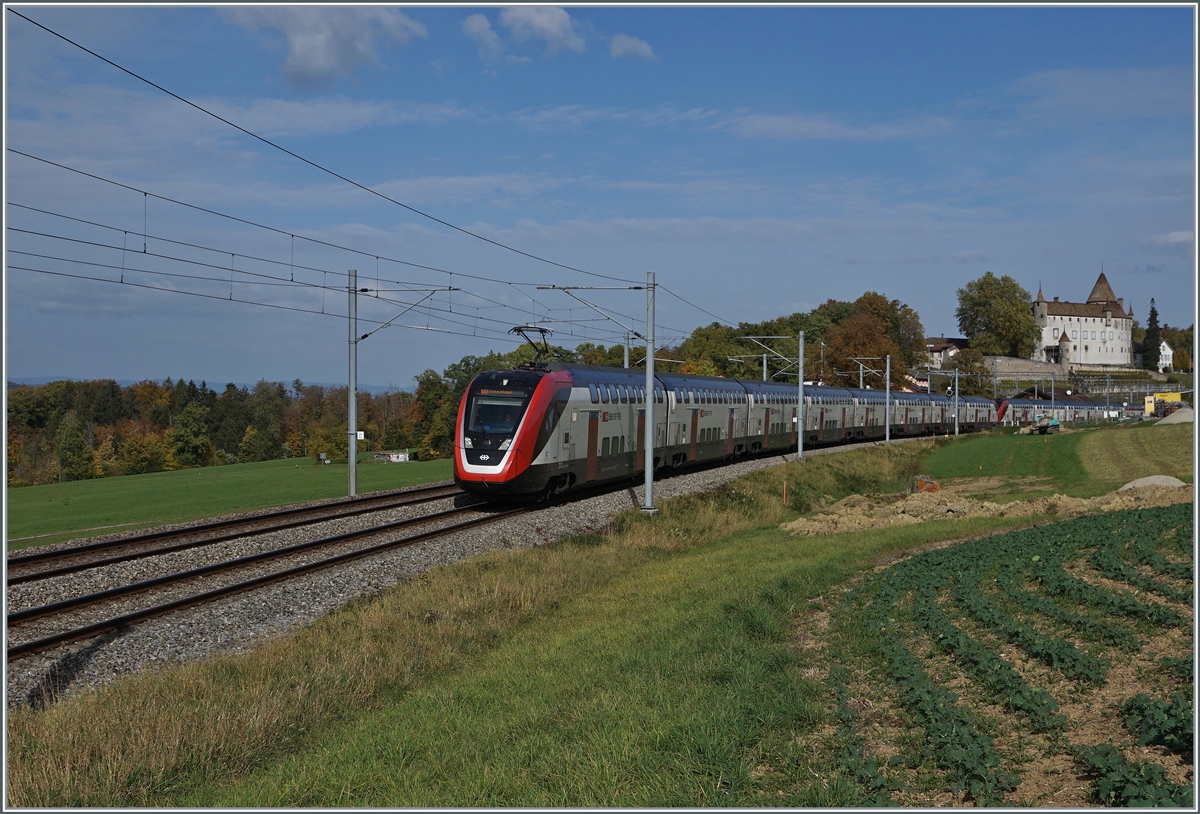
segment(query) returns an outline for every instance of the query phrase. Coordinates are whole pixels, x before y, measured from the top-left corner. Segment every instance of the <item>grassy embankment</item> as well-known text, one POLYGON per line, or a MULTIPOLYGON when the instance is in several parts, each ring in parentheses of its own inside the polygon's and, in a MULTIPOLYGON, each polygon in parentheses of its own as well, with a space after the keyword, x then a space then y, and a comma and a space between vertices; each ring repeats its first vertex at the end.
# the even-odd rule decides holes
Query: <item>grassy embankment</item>
POLYGON ((947 439, 923 462, 925 470, 938 479, 977 478, 998 478, 992 489, 993 498, 1000 500, 1060 493, 1076 497, 1090 497, 1105 494, 1132 480, 1149 475, 1169 475, 1192 483, 1192 424, 1157 426, 1147 421, 1135 424, 1072 428, 1061 434, 1047 436, 1014 434, 1005 432, 947 439))
MULTIPOLYGON (((346 495, 348 471, 344 464, 319 466, 307 458, 172 471, 7 489, 7 540, 9 550, 89 536, 150 527, 346 495)), ((452 466, 449 460, 395 464, 360 461, 357 478, 358 493, 401 488, 452 478, 452 466)))
MULTIPOLYGON (((991 518, 806 539, 786 536, 777 525, 797 515, 780 501, 783 479, 795 509, 816 497, 901 488, 934 445, 926 442, 825 456, 757 472, 713 494, 670 501, 657 521, 628 513, 607 533, 534 549, 487 555, 436 571, 244 657, 219 659, 134 678, 38 712, 18 711, 9 723, 9 805, 262 805, 491 806, 823 805, 861 802, 853 790, 822 782, 827 765, 797 742, 829 727, 833 712, 823 678, 826 653, 795 647, 789 638, 793 622, 820 611, 835 586, 912 547, 1018 527, 1022 522, 991 518)), ((1010 438, 1022 451, 983 474, 1002 478, 1049 477, 1058 491, 1086 488, 1087 463, 1069 469, 1066 481, 1047 469, 1049 446, 1077 458, 1080 442, 1067 433, 1045 444, 1010 438)), ((1145 437, 1139 474, 1190 473, 1190 446, 1174 431, 1145 437)), ((937 445, 931 465, 979 469, 973 444, 995 443, 987 436, 937 445)), ((1104 432, 1112 437, 1145 430, 1123 428, 1104 432)))

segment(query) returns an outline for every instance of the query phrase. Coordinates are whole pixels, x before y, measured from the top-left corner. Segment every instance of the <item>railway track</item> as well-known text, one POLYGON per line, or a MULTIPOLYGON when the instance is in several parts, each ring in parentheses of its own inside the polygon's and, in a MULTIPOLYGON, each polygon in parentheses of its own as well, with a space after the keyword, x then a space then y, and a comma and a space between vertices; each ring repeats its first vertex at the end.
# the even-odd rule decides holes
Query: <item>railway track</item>
MULTIPOLYGON (((106 633, 135 623, 365 557, 491 523, 528 511, 522 508, 490 512, 477 506, 458 507, 260 552, 16 611, 7 615, 8 638, 11 643, 6 652, 8 661, 106 633), (462 520, 414 532, 410 530, 454 519, 464 515, 474 515, 462 520)), ((271 530, 295 526, 294 519, 271 530)), ((356 514, 379 509, 356 508, 356 514)), ((72 571, 98 566, 82 565, 72 571)))
MULTIPOLYGON (((499 510, 467 505, 289 545, 284 545, 96 590, 86 589, 73 596, 42 603, 28 602, 7 615, 9 662, 59 646, 91 638, 150 619, 393 549, 411 545, 529 512, 530 508, 499 510), (421 527, 453 521, 427 530, 421 527)), ((37 582, 138 559, 156 563, 151 558, 289 529, 463 495, 456 486, 444 484, 360 498, 349 498, 314 506, 294 508, 79 546, 10 557, 8 586, 37 582)), ((556 504, 585 501, 602 493, 625 490, 629 484, 584 490, 551 503, 556 504)), ((692 469, 692 473, 720 467, 714 464, 692 469)))
POLYGON ((464 494, 455 485, 440 484, 368 496, 342 499, 319 505, 276 510, 263 513, 77 546, 8 557, 6 584, 11 586, 113 564, 222 542, 253 534, 268 533, 330 520, 346 518, 371 512, 434 501, 464 494))

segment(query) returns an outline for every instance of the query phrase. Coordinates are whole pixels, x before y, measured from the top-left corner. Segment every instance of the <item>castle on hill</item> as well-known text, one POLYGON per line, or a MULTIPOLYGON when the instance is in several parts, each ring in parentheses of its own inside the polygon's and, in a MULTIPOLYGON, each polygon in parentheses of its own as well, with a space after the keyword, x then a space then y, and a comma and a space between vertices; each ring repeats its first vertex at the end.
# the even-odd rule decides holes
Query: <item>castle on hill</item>
POLYGON ((1123 298, 1117 298, 1102 271, 1085 303, 1060 301, 1058 296, 1046 301, 1039 284, 1038 296, 1031 306, 1036 323, 1041 332, 1041 339, 1031 358, 1036 361, 1056 363, 1067 369, 1127 368, 1133 366, 1134 354, 1132 337, 1133 317, 1132 308, 1126 311, 1123 298))

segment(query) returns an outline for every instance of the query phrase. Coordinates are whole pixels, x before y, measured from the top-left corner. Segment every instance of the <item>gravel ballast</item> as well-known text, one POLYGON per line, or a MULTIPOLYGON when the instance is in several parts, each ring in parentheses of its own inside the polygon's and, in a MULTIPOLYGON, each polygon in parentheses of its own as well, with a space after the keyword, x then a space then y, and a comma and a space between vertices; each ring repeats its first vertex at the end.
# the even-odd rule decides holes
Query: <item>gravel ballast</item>
MULTIPOLYGON (((638 485, 560 504, 311 573, 307 575, 156 618, 108 634, 16 660, 7 667, 6 703, 9 709, 26 705, 41 706, 77 688, 100 685, 145 669, 202 658, 218 653, 243 653, 261 643, 299 629, 360 597, 373 595, 429 569, 498 548, 536 546, 576 534, 601 530, 620 512, 641 506, 645 484, 638 485)), ((8 591, 8 611, 133 581, 157 573, 182 570, 220 559, 425 514, 454 504, 450 499, 271 533, 157 558, 166 561, 138 560, 14 587, 8 591)), ((680 495, 708 491, 749 472, 795 460, 794 454, 755 459, 654 481, 655 504, 680 495)), ((825 454, 847 448, 806 451, 806 455, 825 454)), ((458 497, 459 504, 474 502, 474 498, 458 497)))

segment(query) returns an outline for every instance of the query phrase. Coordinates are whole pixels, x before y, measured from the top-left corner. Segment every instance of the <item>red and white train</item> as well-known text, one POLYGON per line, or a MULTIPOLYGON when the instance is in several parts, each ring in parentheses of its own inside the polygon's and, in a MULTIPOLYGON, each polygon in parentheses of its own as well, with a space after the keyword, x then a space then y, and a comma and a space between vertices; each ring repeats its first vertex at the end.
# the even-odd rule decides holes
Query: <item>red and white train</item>
MULTIPOLYGON (((646 398, 655 398, 653 466, 656 470, 735 460, 747 455, 782 452, 798 446, 798 387, 792 384, 663 373, 656 375, 653 395, 646 392, 644 371, 567 363, 543 363, 524 369, 483 372, 474 378, 462 398, 455 429, 455 482, 466 491, 494 498, 539 499, 561 494, 571 489, 630 479, 644 472, 646 398)), ((885 438, 885 421, 890 421, 893 439, 954 431, 954 398, 934 394, 894 393, 889 414, 882 391, 805 385, 804 438, 805 446, 860 442, 885 438)), ((997 423, 996 403, 981 397, 959 397, 959 431, 988 429, 997 423)))

